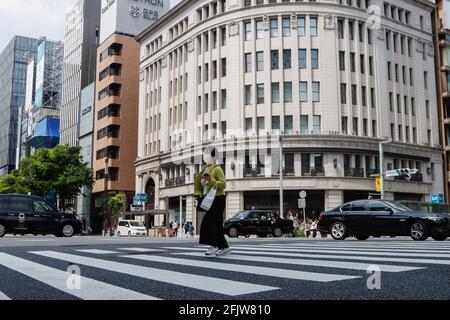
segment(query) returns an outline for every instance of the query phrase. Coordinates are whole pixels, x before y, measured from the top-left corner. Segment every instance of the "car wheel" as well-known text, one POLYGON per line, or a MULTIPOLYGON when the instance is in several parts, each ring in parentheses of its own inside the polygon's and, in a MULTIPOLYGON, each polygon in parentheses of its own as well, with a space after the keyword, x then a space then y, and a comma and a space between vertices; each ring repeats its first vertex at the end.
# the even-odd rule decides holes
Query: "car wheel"
POLYGON ((365 241, 365 240, 369 239, 369 236, 365 236, 359 235, 354 237, 356 238, 356 239, 361 241, 365 241))
POLYGON ((331 232, 330 232, 334 240, 345 240, 347 237, 347 229, 344 223, 340 222, 335 222, 331 227, 331 232))
POLYGON ((416 221, 411 225, 410 230, 410 234, 412 239, 416 241, 425 241, 428 237, 427 228, 425 224, 423 222, 419 221, 416 221))
POLYGON ((278 228, 275 228, 273 232, 273 236, 278 238, 282 236, 283 233, 281 228, 277 227, 278 228))
POLYGON ((229 228, 228 232, 228 236, 231 238, 237 238, 238 236, 238 229, 234 227, 230 227, 232 228, 229 228))
POLYGON ((2 224, 0 224, 0 238, 5 236, 6 232, 6 227, 2 224))
POLYGON ((445 241, 448 237, 445 235, 438 235, 431 237, 436 241, 445 241))
POLYGON ((62 233, 64 237, 69 238, 74 236, 75 232, 75 230, 73 226, 69 224, 67 224, 63 226, 63 228, 62 233))

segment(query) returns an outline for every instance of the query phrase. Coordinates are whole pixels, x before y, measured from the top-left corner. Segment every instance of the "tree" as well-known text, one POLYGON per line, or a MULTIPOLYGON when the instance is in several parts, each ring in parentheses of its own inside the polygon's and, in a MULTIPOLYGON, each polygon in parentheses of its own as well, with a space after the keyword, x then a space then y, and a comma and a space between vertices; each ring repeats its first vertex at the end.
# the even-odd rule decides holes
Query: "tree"
POLYGON ((22 176, 20 175, 20 171, 16 170, 13 171, 13 172, 1 178, 0 179, 0 194, 26 194, 30 192, 30 191, 25 184, 22 176))
MULTIPOLYGON (((108 202, 112 218, 116 223, 119 218, 122 210, 125 204, 126 198, 120 193, 110 197, 108 202)), ((110 235, 112 235, 112 228, 111 221, 108 221, 107 228, 110 235)))
POLYGON ((61 209, 65 211, 67 207, 67 203, 72 200, 81 193, 81 187, 87 187, 92 188, 94 184, 93 172, 83 160, 80 154, 81 148, 59 145, 52 149, 39 149, 35 155, 25 159, 21 162, 19 172, 25 185, 33 195, 45 196, 52 192, 56 192, 60 202, 61 209))

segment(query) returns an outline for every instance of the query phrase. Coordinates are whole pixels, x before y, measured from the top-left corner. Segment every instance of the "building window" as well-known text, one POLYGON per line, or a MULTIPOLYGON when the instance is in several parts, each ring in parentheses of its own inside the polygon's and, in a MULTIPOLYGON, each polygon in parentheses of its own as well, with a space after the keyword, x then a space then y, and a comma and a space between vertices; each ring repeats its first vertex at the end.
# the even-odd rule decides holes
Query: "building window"
POLYGON ((313 82, 312 85, 312 92, 313 102, 320 102, 320 82, 313 82))
POLYGON ((265 102, 265 93, 264 84, 257 84, 257 104, 264 104, 265 102))
POLYGON ((292 82, 285 82, 284 85, 284 102, 287 103, 292 102, 292 82))
POLYGON ((301 49, 298 51, 299 69, 306 69, 307 67, 307 53, 306 49, 301 49))
POLYGON ((301 115, 300 118, 300 133, 303 135, 307 135, 309 132, 309 117, 306 115, 301 115))
POLYGON ((341 118, 342 134, 347 135, 348 133, 348 117, 343 117, 341 118))
POLYGON ((316 17, 310 17, 310 35, 311 37, 315 37, 317 36, 318 26, 318 18, 316 17))
POLYGON ((273 116, 272 119, 272 134, 276 136, 279 135, 280 135, 280 117, 278 116, 273 116))
POLYGON ((304 81, 302 81, 301 83, 300 81, 299 90, 300 102, 308 102, 308 83, 304 81))
POLYGON ((313 133, 317 135, 321 134, 321 116, 313 116, 313 133))
POLYGON ((252 31, 251 22, 245 22, 244 24, 245 40, 246 41, 250 41, 252 38, 252 31))
POLYGON ((256 71, 261 72, 259 71, 264 71, 264 52, 257 52, 256 55, 256 71))
POLYGON ((257 20, 256 23, 256 39, 263 39, 264 35, 264 30, 263 21, 261 20, 257 20))
POLYGON ((305 18, 306 17, 298 17, 297 22, 297 29, 298 37, 302 37, 306 35, 305 18))
POLYGON ((289 37, 291 34, 291 27, 290 18, 283 18, 282 21, 282 31, 283 37, 289 37))
POLYGON ((289 49, 285 50, 283 50, 283 68, 286 69, 291 69, 291 50, 289 49))
POLYGON ((270 21, 270 29, 271 37, 273 38, 278 37, 279 30, 278 23, 278 19, 276 18, 271 18, 270 21))
POLYGON ((284 129, 284 134, 288 135, 292 135, 293 133, 293 116, 285 116, 284 120, 285 122, 284 126, 285 130, 284 129))
POLYGON ((319 69, 319 50, 317 49, 312 49, 311 52, 311 63, 312 69, 319 69))
POLYGON ((341 84, 340 87, 341 103, 342 104, 347 104, 347 85, 345 84, 341 84))
POLYGON ((251 118, 246 118, 245 121, 245 126, 246 136, 250 136, 252 135, 253 127, 253 119, 251 118))
POLYGON ((251 103, 252 97, 252 86, 250 85, 246 85, 245 88, 245 105, 251 105, 252 101, 251 103))
POLYGON ((345 53, 344 51, 340 51, 339 54, 339 67, 340 71, 345 71, 345 53))
POLYGON ((272 50, 271 53, 271 66, 272 70, 278 70, 279 68, 279 51, 277 50, 272 50))
POLYGON ((252 54, 250 53, 246 53, 244 57, 245 57, 245 72, 248 73, 252 71, 252 54))
POLYGON ((272 93, 272 103, 279 103, 280 101, 280 90, 279 83, 272 83, 271 89, 272 93))

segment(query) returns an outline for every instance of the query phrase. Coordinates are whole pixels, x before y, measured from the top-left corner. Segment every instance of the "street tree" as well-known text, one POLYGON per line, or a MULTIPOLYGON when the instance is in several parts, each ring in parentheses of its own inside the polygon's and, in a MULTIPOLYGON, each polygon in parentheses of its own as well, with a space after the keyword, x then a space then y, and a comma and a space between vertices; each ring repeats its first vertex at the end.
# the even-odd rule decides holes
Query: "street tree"
POLYGON ((1 178, 0 179, 0 194, 26 194, 30 192, 29 188, 25 185, 24 180, 20 173, 20 171, 16 170, 13 171, 13 172, 1 178))

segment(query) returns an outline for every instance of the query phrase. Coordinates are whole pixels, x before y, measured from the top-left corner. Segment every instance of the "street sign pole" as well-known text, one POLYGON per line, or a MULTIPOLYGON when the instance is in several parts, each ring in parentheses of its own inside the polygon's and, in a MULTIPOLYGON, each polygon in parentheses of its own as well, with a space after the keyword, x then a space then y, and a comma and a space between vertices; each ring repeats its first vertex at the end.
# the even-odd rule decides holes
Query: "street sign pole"
POLYGON ((303 212, 304 217, 304 221, 305 229, 304 228, 305 237, 306 239, 306 230, 307 226, 306 217, 306 198, 307 194, 305 191, 300 192, 299 208, 300 206, 303 212))
MULTIPOLYGON (((183 210, 183 201, 188 199, 186 198, 180 197, 180 210, 179 215, 180 213, 179 227, 179 231, 178 238, 182 239, 183 238, 182 229, 183 210)), ((185 224, 187 222, 186 220, 185 224)))
POLYGON ((284 189, 283 183, 284 185, 283 178, 284 164, 283 147, 283 143, 282 136, 279 137, 280 159, 279 167, 280 175, 280 217, 284 219, 284 192, 283 187, 284 189))
POLYGON ((379 149, 380 168, 380 190, 381 200, 383 200, 385 199, 384 186, 384 144, 380 142, 379 149))

